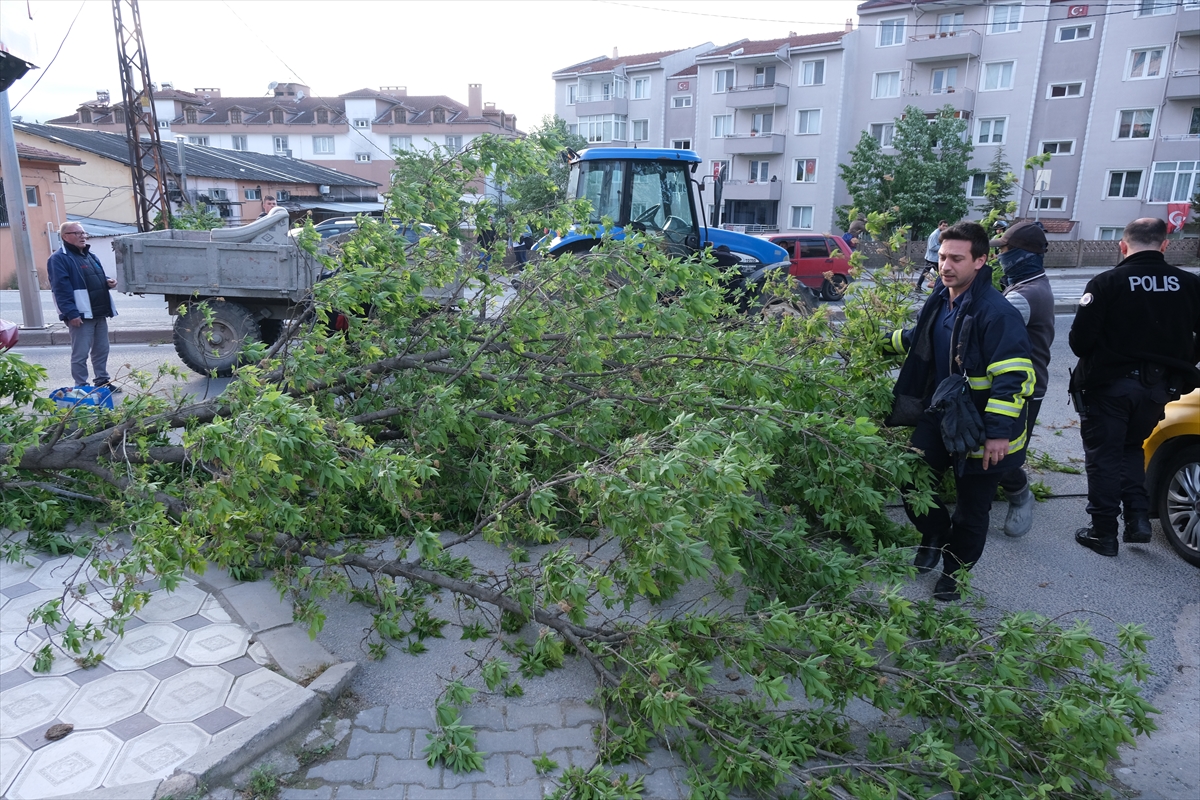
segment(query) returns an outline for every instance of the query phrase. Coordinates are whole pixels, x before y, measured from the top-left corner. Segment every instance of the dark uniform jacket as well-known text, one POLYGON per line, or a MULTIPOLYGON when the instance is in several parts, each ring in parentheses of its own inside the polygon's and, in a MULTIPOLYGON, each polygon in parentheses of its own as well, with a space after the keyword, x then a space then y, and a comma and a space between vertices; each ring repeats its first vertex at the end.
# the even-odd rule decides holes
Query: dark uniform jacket
POLYGON ((1048 277, 1043 273, 1009 286, 1003 293, 1004 297, 1022 315, 1030 341, 1032 361, 1036 377, 1036 384, 1032 400, 1044 399, 1049 380, 1048 366, 1051 359, 1051 349, 1055 334, 1054 296, 1048 277))
POLYGON ((90 254, 90 247, 78 248, 64 241, 62 247, 51 256, 47 263, 48 276, 60 320, 66 321, 78 317, 86 319, 117 316, 103 267, 95 255, 90 254))
POLYGON ((1070 348, 1081 359, 1072 377, 1072 390, 1099 388, 1131 373, 1155 365, 1161 367, 1178 390, 1185 391, 1196 387, 1199 376, 1193 366, 1200 360, 1197 341, 1200 336, 1200 277, 1168 264, 1160 251, 1152 250, 1133 253, 1117 265, 1090 280, 1081 299, 1069 336, 1070 348))
MULTIPOLYGON (((950 353, 950 373, 966 375, 971 391, 971 398, 982 417, 987 438, 1009 440, 1009 453, 1000 463, 989 468, 1002 472, 1021 466, 1025 459, 1026 431, 1026 400, 1034 391, 1035 377, 1030 355, 1030 344, 1022 317, 992 285, 990 267, 984 265, 963 295, 958 298, 959 309, 952 334, 950 353)), ((894 331, 886 350, 906 356, 895 385, 893 409, 885 423, 891 425, 914 425, 929 405, 936 386, 933 346, 933 328, 949 290, 939 282, 922 309, 913 328, 894 331)), ((970 472, 982 471, 983 448, 968 456, 966 469, 970 472)))

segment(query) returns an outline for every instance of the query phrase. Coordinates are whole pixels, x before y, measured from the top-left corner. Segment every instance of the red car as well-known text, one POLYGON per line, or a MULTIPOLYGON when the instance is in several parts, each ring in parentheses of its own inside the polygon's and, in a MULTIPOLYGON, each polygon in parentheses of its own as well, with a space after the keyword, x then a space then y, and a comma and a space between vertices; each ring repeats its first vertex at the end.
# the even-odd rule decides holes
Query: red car
POLYGON ((785 249, 791 258, 790 274, 825 300, 839 300, 845 294, 850 280, 849 246, 837 237, 818 234, 776 234, 763 237, 785 249))

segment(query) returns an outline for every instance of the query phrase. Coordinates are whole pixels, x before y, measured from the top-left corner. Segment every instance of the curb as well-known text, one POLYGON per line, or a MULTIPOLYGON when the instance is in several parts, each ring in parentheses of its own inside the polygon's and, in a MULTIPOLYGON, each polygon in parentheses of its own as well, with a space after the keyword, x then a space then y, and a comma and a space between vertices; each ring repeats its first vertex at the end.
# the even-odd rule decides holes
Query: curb
MULTIPOLYGON (((171 343, 173 339, 173 330, 169 328, 128 328, 109 331, 109 344, 154 344, 171 343)), ((12 349, 18 351, 25 347, 56 346, 70 346, 70 335, 65 327, 56 326, 52 328, 33 330, 20 329, 17 345, 12 349)))

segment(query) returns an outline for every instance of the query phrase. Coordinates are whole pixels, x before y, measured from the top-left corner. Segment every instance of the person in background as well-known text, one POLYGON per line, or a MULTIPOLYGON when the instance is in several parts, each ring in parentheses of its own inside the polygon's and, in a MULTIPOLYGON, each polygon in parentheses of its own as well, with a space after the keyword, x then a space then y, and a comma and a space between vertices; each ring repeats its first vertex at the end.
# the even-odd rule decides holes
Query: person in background
MULTIPOLYGON (((1032 396, 1027 402, 1026 447, 1029 445, 1049 381, 1048 367, 1055 333, 1054 295, 1043 266, 1044 257, 1048 244, 1044 231, 1034 222, 1024 221, 1009 227, 1000 237, 991 240, 990 245, 999 249, 999 261, 1004 273, 1002 279, 1004 297, 1022 316, 1030 342, 1035 382, 1032 396)), ((1018 468, 1005 474, 1000 483, 1010 503, 1003 530, 1010 537, 1024 536, 1032 528, 1034 499, 1025 470, 1018 468)))
POLYGON ((266 194, 263 198, 262 203, 263 211, 257 217, 261 219, 271 212, 277 205, 276 198, 270 194, 266 194))
POLYGON ((862 242, 865 238, 867 233, 866 226, 866 219, 864 214, 860 212, 856 217, 849 225, 846 232, 842 237, 843 240, 851 251, 855 250, 862 242))
POLYGON ((931 271, 936 274, 938 269, 939 249, 942 233, 950 226, 946 220, 940 220, 937 227, 927 238, 927 247, 925 255, 925 266, 918 276, 914 288, 919 292, 926 275, 931 271))
POLYGON ((68 221, 62 224, 59 231, 63 246, 48 259, 47 271, 59 317, 67 325, 71 341, 71 374, 76 387, 88 385, 88 360, 90 356, 96 387, 107 387, 115 393, 120 389, 111 384, 107 363, 110 349, 108 335, 108 319, 116 314, 110 290, 116 286, 116 281, 107 277, 101 264, 86 242, 87 236, 79 222, 68 221))
POLYGON ((1080 361, 1071 376, 1070 390, 1078 412, 1088 485, 1088 511, 1092 524, 1075 532, 1076 542, 1105 557, 1118 556, 1118 516, 1124 511, 1124 540, 1126 544, 1147 543, 1152 539, 1148 496, 1144 483, 1144 441, 1164 414, 1165 404, 1200 384, 1200 375, 1195 366, 1200 359, 1200 277, 1166 263, 1163 253, 1168 245, 1166 224, 1162 219, 1140 218, 1126 225, 1119 245, 1123 261, 1088 281, 1069 334, 1069 345, 1080 361))

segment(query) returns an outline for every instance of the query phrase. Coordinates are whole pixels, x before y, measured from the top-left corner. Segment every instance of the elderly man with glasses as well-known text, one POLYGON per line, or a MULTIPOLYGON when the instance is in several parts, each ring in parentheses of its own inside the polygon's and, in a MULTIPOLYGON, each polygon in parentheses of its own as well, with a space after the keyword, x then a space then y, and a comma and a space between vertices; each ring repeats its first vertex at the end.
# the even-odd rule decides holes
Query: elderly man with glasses
POLYGON ((105 386, 116 392, 120 390, 111 384, 107 364, 109 354, 108 319, 116 314, 110 290, 116 286, 116 281, 107 277, 98 259, 90 253, 86 233, 78 222, 67 221, 61 225, 59 231, 63 244, 48 260, 47 269, 59 318, 67 324, 72 343, 71 364, 72 379, 77 387, 88 384, 88 359, 90 355, 95 380, 93 386, 105 386))

